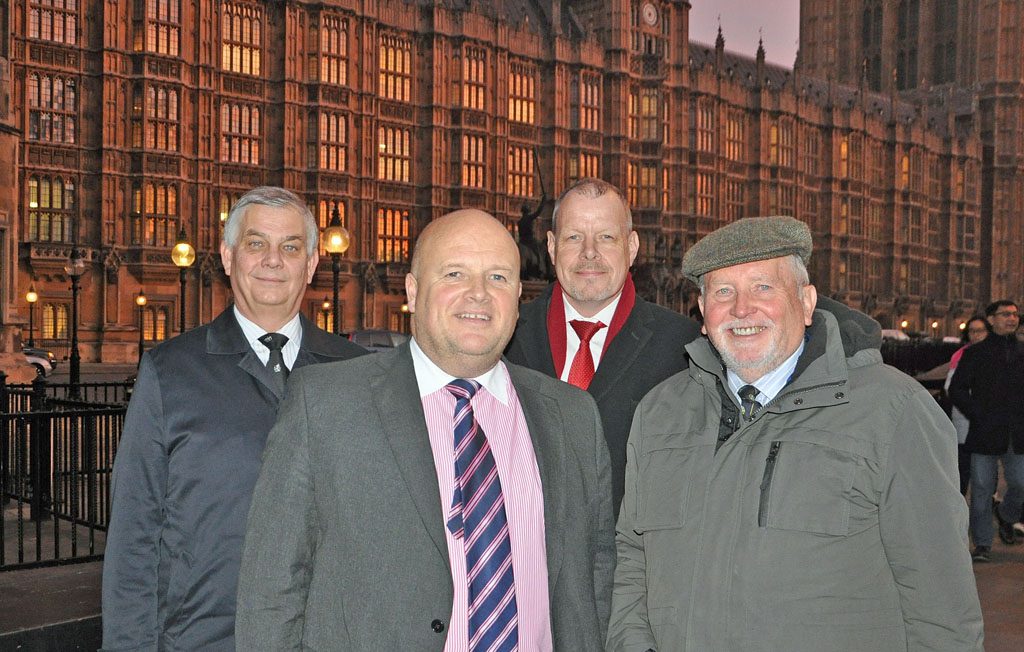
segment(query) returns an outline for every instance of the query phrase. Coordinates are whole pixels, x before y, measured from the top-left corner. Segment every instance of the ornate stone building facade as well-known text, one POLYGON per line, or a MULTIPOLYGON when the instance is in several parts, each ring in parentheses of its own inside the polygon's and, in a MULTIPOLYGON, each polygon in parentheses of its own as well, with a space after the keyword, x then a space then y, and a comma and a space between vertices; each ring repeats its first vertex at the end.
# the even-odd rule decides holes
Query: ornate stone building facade
MULTIPOLYGON (((919 331, 936 319, 948 334, 979 300, 978 262, 988 255, 978 227, 982 149, 969 96, 954 93, 940 106, 921 107, 890 92, 873 92, 864 83, 842 86, 765 63, 763 51, 750 58, 690 41, 686 0, 506 0, 489 4, 464 0, 198 0, 13 0, 10 4, 10 147, 0 147, 15 166, 2 250, 17 254, 17 266, 5 267, 3 324, 19 331, 28 312, 23 293, 32 282, 39 292, 37 340, 57 344, 67 335, 70 293, 64 265, 75 247, 89 262, 82 280, 81 335, 84 360, 134 360, 140 326, 150 342, 175 335, 181 306, 177 272, 168 253, 182 229, 198 255, 187 275, 184 302, 187 327, 211 320, 231 299, 217 253, 222 221, 234 199, 256 184, 282 184, 304 197, 324 227, 335 209, 353 237, 341 269, 342 328, 408 328, 403 285, 414 238, 427 221, 456 207, 478 207, 497 215, 521 239, 531 294, 544 284, 543 236, 552 197, 577 177, 599 175, 627 190, 642 244, 635 274, 642 294, 682 312, 695 307, 695 289, 681 278, 678 264, 686 247, 719 225, 746 215, 790 213, 810 223, 816 240, 813 272, 820 290, 863 308, 889 324, 904 317, 919 331), (141 316, 133 301, 141 289, 149 299, 141 316)), ((320 306, 331 293, 331 263, 325 256, 302 309, 321 324, 331 318, 320 306)))
POLYGON ((832 79, 839 83, 866 85, 871 90, 895 93, 926 111, 931 107, 949 105, 952 98, 967 95, 972 106, 961 116, 981 138, 980 221, 977 235, 982 253, 977 299, 1008 298, 1020 301, 1024 295, 1024 142, 1021 138, 1024 92, 1024 48, 1020 47, 1024 18, 1023 3, 994 0, 802 0, 801 5, 800 51, 797 65, 802 74, 832 79))

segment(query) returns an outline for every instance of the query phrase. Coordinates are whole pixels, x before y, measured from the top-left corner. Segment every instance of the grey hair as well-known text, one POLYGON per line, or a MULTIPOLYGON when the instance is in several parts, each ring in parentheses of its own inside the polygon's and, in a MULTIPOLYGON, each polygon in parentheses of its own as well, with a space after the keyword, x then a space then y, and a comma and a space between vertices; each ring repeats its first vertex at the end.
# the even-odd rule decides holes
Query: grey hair
POLYGON ((610 192, 619 198, 623 206, 626 217, 626 232, 632 232, 633 226, 631 211, 626 197, 618 187, 601 179, 593 177, 585 177, 576 181, 563 191, 556 201, 553 209, 551 231, 557 234, 557 219, 562 202, 571 194, 575 193, 591 199, 596 199, 610 192))
MULTIPOLYGON (((810 284, 809 273, 801 257, 795 254, 791 254, 785 257, 789 260, 793 274, 797 284, 799 296, 803 297, 803 288, 810 284)), ((703 274, 698 279, 698 286, 701 296, 704 296, 706 287, 705 284, 705 278, 707 274, 703 274)))
POLYGON ((249 206, 254 205, 289 208, 293 210, 302 217, 306 228, 306 243, 307 257, 311 256, 316 251, 319 237, 319 228, 315 219, 307 205, 294 193, 284 188, 272 186, 261 186, 252 189, 243 195, 232 207, 225 223, 222 238, 225 245, 230 248, 234 248, 239 238, 242 219, 249 206))

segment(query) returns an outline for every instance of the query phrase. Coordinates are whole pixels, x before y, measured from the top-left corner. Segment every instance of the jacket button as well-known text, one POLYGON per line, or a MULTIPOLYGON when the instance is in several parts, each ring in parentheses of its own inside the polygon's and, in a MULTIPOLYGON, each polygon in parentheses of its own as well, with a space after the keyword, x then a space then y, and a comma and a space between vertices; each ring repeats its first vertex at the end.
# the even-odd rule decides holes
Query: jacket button
POLYGON ((432 630, 436 633, 442 633, 445 629, 445 623, 438 619, 434 619, 431 623, 432 630))
POLYGON ((800 405, 803 403, 803 399, 801 398, 797 398, 793 400, 794 405, 800 405))
POLYGON ((836 399, 840 399, 844 398, 845 394, 842 392, 838 392, 834 395, 836 399))

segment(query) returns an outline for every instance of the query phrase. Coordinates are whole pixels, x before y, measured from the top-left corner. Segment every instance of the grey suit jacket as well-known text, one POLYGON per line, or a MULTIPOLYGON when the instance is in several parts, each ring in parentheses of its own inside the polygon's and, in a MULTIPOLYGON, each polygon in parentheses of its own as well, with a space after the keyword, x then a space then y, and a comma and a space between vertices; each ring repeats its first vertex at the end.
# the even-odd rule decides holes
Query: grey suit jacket
MULTIPOLYGON (((114 465, 111 519, 107 536, 103 574, 103 640, 104 650, 234 650, 234 606, 245 521, 252 489, 256 481, 264 442, 276 417, 280 396, 266 369, 245 338, 230 307, 209 324, 199 327, 154 348, 142 360, 114 465)), ((362 355, 365 351, 344 339, 326 333, 302 318, 303 337, 294 367, 362 355)))
MULTIPOLYGON (((408 343, 397 349, 347 362, 304 369, 293 377, 277 423, 270 436, 250 512, 239 587, 236 638, 240 649, 251 650, 443 650, 451 611, 453 593, 438 483, 408 343)), ((571 652, 603 649, 614 561, 613 525, 608 456, 596 407, 587 394, 537 373, 511 364, 507 365, 531 433, 543 488, 551 623, 554 648, 571 652)))

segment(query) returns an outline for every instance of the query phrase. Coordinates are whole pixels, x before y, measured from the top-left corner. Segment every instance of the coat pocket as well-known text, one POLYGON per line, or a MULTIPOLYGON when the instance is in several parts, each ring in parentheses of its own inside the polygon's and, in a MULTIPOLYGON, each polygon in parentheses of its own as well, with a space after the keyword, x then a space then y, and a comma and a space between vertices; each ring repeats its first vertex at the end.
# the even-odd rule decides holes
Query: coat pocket
POLYGON ((645 450, 638 460, 638 477, 637 514, 635 530, 638 534, 651 531, 681 528, 686 519, 692 516, 690 509, 691 502, 689 493, 700 466, 699 458, 705 446, 688 444, 682 434, 668 434, 651 437, 645 450))
POLYGON ((764 471, 761 482, 758 515, 758 526, 784 530, 791 530, 836 536, 846 536, 849 529, 851 503, 850 498, 859 458, 850 453, 818 444, 796 441, 776 441, 771 444, 764 460, 764 471))

